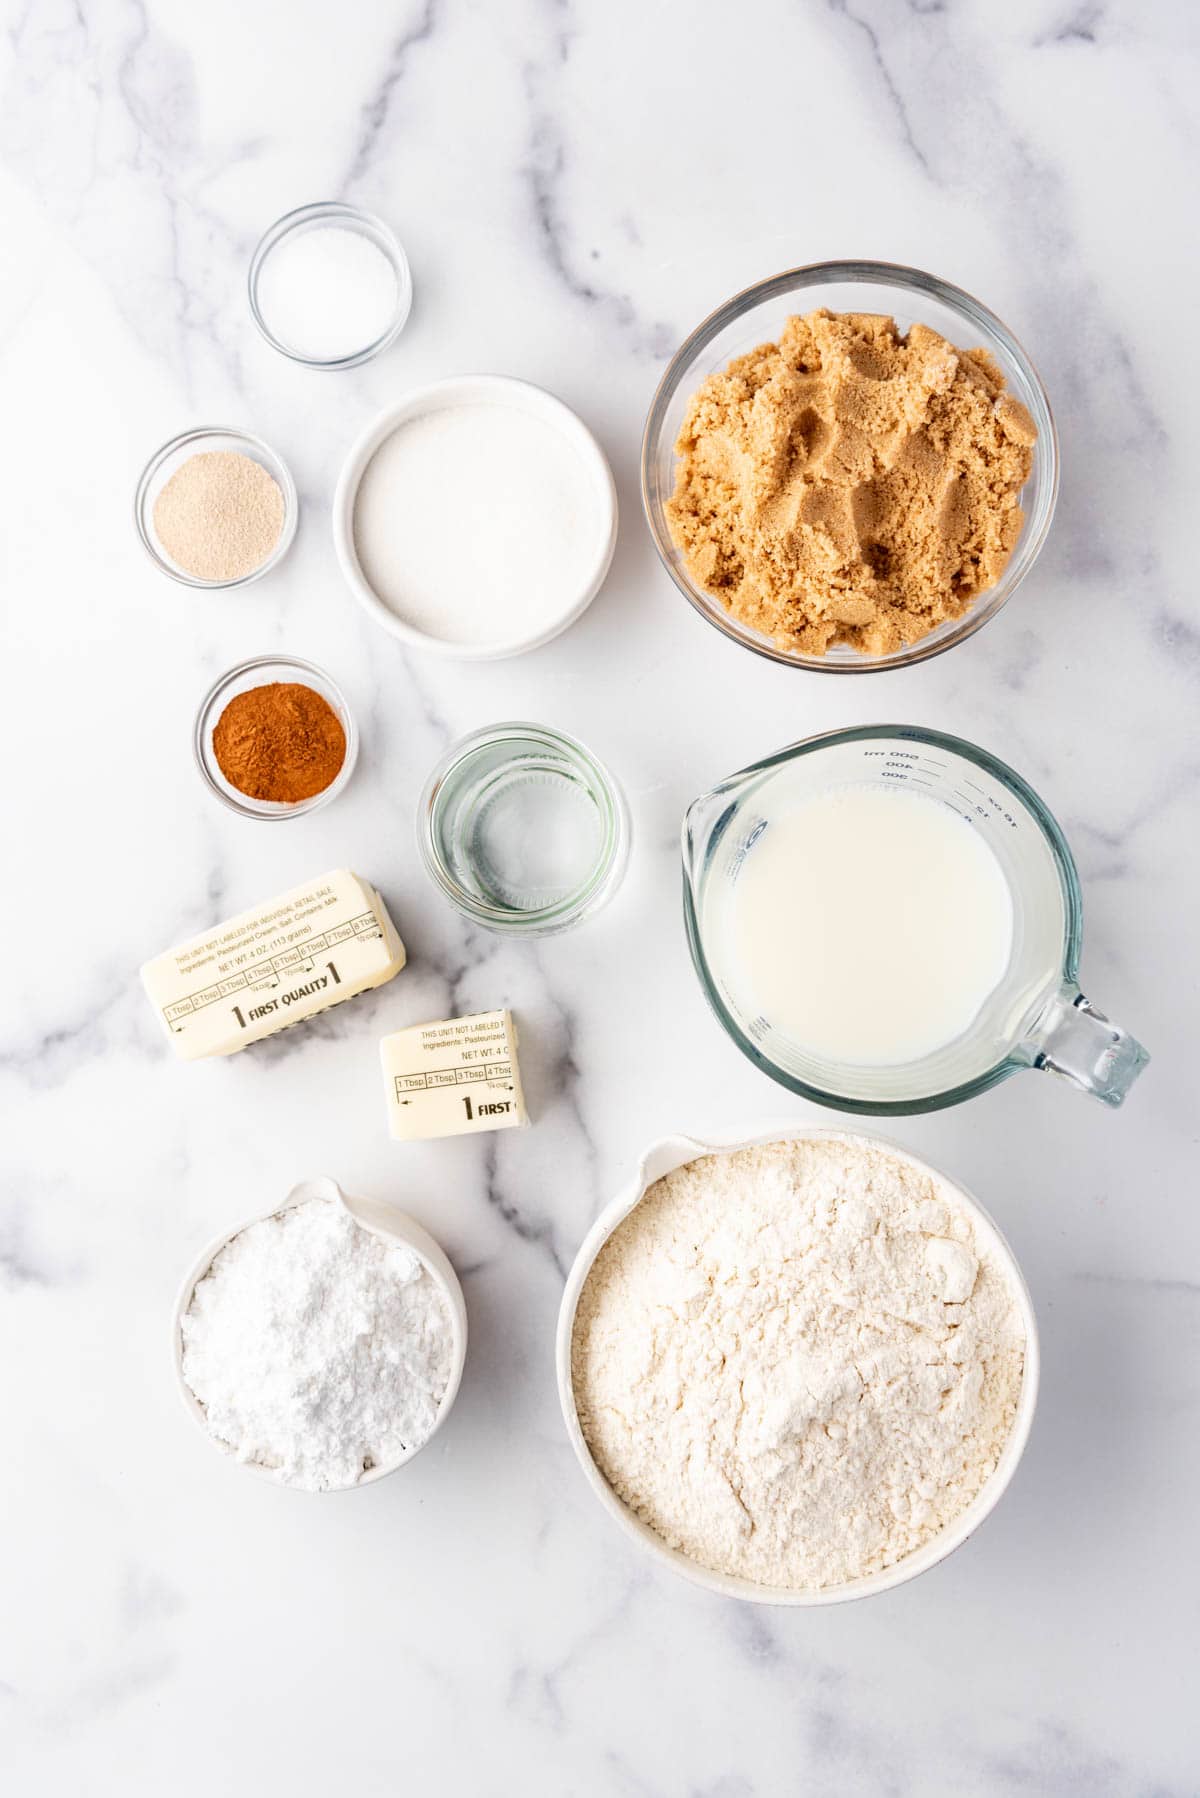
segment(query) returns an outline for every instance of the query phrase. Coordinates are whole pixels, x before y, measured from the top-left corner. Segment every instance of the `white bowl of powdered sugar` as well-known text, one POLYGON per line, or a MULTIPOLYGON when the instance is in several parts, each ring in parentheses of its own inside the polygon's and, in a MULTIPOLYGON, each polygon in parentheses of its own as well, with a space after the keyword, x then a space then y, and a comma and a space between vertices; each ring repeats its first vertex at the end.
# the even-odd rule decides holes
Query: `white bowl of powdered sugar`
POLYGON ((557 1383, 568 1433, 589 1485, 612 1518, 665 1566, 727 1596, 788 1606, 827 1604, 882 1593, 926 1571, 963 1543, 1000 1499, 1025 1448, 1036 1403, 1039 1350, 1031 1299, 1013 1254, 987 1213, 962 1188, 897 1145, 844 1131, 783 1129, 720 1144, 671 1137, 648 1151, 631 1186, 598 1217, 571 1270, 559 1315, 557 1383))
POLYGON ((181 1286, 174 1317, 174 1358, 184 1405, 211 1441, 239 1465, 277 1484, 320 1492, 346 1490, 377 1481, 410 1461, 444 1424, 457 1394, 465 1360, 468 1325, 462 1291, 448 1257, 420 1225, 388 1204, 346 1196, 330 1178, 301 1183, 278 1208, 218 1238, 199 1259, 181 1286))

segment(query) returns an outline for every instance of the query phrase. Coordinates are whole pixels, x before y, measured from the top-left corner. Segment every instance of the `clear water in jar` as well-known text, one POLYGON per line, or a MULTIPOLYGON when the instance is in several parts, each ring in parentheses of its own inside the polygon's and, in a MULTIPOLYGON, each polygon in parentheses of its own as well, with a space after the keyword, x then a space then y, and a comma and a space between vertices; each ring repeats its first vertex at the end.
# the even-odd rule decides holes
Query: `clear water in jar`
POLYGON ((570 763, 537 744, 510 741, 483 749, 449 774, 441 808, 440 846, 445 862, 463 889, 485 904, 518 914, 539 912, 567 903, 587 885, 601 860, 606 838, 605 820, 589 783, 570 763))

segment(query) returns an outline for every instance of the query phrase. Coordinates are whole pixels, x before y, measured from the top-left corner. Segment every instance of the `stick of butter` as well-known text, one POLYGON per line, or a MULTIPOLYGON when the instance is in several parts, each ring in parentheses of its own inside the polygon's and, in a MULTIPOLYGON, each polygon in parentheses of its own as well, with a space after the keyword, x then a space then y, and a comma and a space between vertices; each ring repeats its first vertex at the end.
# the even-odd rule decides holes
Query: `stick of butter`
POLYGON ((502 1010, 453 1020, 416 1025, 383 1038, 381 1046, 391 1136, 401 1140, 427 1139, 527 1124, 519 1074, 516 1033, 510 1011, 502 1010))
POLYGON ((147 963, 140 971, 144 987, 179 1056, 186 1060, 234 1053, 292 1024, 392 979, 405 965, 406 951, 376 890, 349 871, 338 870, 319 877, 198 936, 147 963))

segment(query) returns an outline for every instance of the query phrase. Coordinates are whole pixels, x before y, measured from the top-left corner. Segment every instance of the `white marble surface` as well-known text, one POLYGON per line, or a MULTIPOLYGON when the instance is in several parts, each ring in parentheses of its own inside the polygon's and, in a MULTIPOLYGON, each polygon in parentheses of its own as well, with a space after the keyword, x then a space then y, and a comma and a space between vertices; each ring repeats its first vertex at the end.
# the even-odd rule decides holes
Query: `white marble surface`
POLYGON ((7 844, 0 1215, 0 1784, 16 1795, 206 1793, 749 1794, 1194 1794, 1200 1787, 1195 1711, 1198 1250, 1190 1007, 1195 995, 1197 684, 1194 493, 1200 390, 1185 317, 1199 273, 1185 198, 1195 159, 1196 15, 1182 0, 851 0, 641 5, 433 0, 333 8, 316 0, 15 0, 0 53, 0 358, 7 844), (952 1561, 892 1597, 809 1615, 738 1607, 660 1576, 623 1543, 582 1485, 558 1420, 551 1334, 564 1271, 589 1220, 656 1134, 807 1115, 744 1063, 703 1008, 680 930, 676 838, 683 804, 716 777, 813 729, 886 717, 958 730, 1015 762, 1065 823, 1086 887, 1085 989, 1146 1040, 1156 1059, 1121 1114, 1030 1074, 957 1111, 892 1127, 993 1206, 1026 1268, 1044 1329, 1044 1391, 1030 1451, 1000 1511, 952 1561), (845 253, 914 262, 979 292, 1020 335, 1041 367, 1063 430, 1063 501, 1040 567, 1000 618, 964 648, 912 672, 844 682, 772 667, 734 649, 689 612, 653 559, 636 493, 640 423, 666 354, 715 302, 778 267, 845 253), (322 1169, 363 1193, 399 1196, 442 1239, 465 1277, 473 1339, 465 1387, 447 1432, 404 1476, 335 1500, 271 1490, 211 1454, 180 1412, 167 1347, 174 1283, 206 1238, 322 1169), (538 655, 485 668, 408 657, 363 616, 337 577, 327 511, 341 455, 370 413, 418 381, 465 370, 509 371, 554 388, 594 425, 616 469, 624 520, 611 579, 582 623, 538 655), (630 793, 638 839, 631 875, 608 912, 579 933, 533 949, 467 933, 425 887, 411 848, 413 802, 437 751, 472 726, 522 713, 573 729, 613 763, 630 793), (339 861, 380 882, 411 946, 402 981, 250 1056, 190 1067, 171 1061, 135 979, 140 960, 191 930, 339 861), (317 659, 347 685, 364 729, 361 769, 337 807, 276 832, 231 817, 203 793, 190 759, 190 717, 204 685, 233 660, 277 646, 317 659), (253 334, 243 276, 256 234, 286 207, 339 194, 379 210, 408 244, 418 295, 408 331, 379 363, 341 378, 295 370, 253 334), (198 597, 161 579, 135 542, 129 500, 144 456, 178 428, 228 420, 261 432, 289 458, 303 495, 301 534, 284 568, 243 595, 198 597), (505 1003, 522 1015, 534 1130, 402 1152, 384 1136, 375 1040, 397 1023, 505 1003))

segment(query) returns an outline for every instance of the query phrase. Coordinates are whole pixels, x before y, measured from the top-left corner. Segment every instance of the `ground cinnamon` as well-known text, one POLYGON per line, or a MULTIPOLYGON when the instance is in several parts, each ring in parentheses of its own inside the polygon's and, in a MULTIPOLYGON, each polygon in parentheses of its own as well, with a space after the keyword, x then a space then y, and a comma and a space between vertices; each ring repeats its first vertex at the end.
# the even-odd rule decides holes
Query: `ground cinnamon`
POLYGON ((293 804, 316 796, 333 782, 345 761, 346 733, 334 709, 319 693, 301 683, 275 682, 237 694, 222 711, 213 733, 213 749, 218 764, 227 781, 243 794, 264 801, 293 804))

